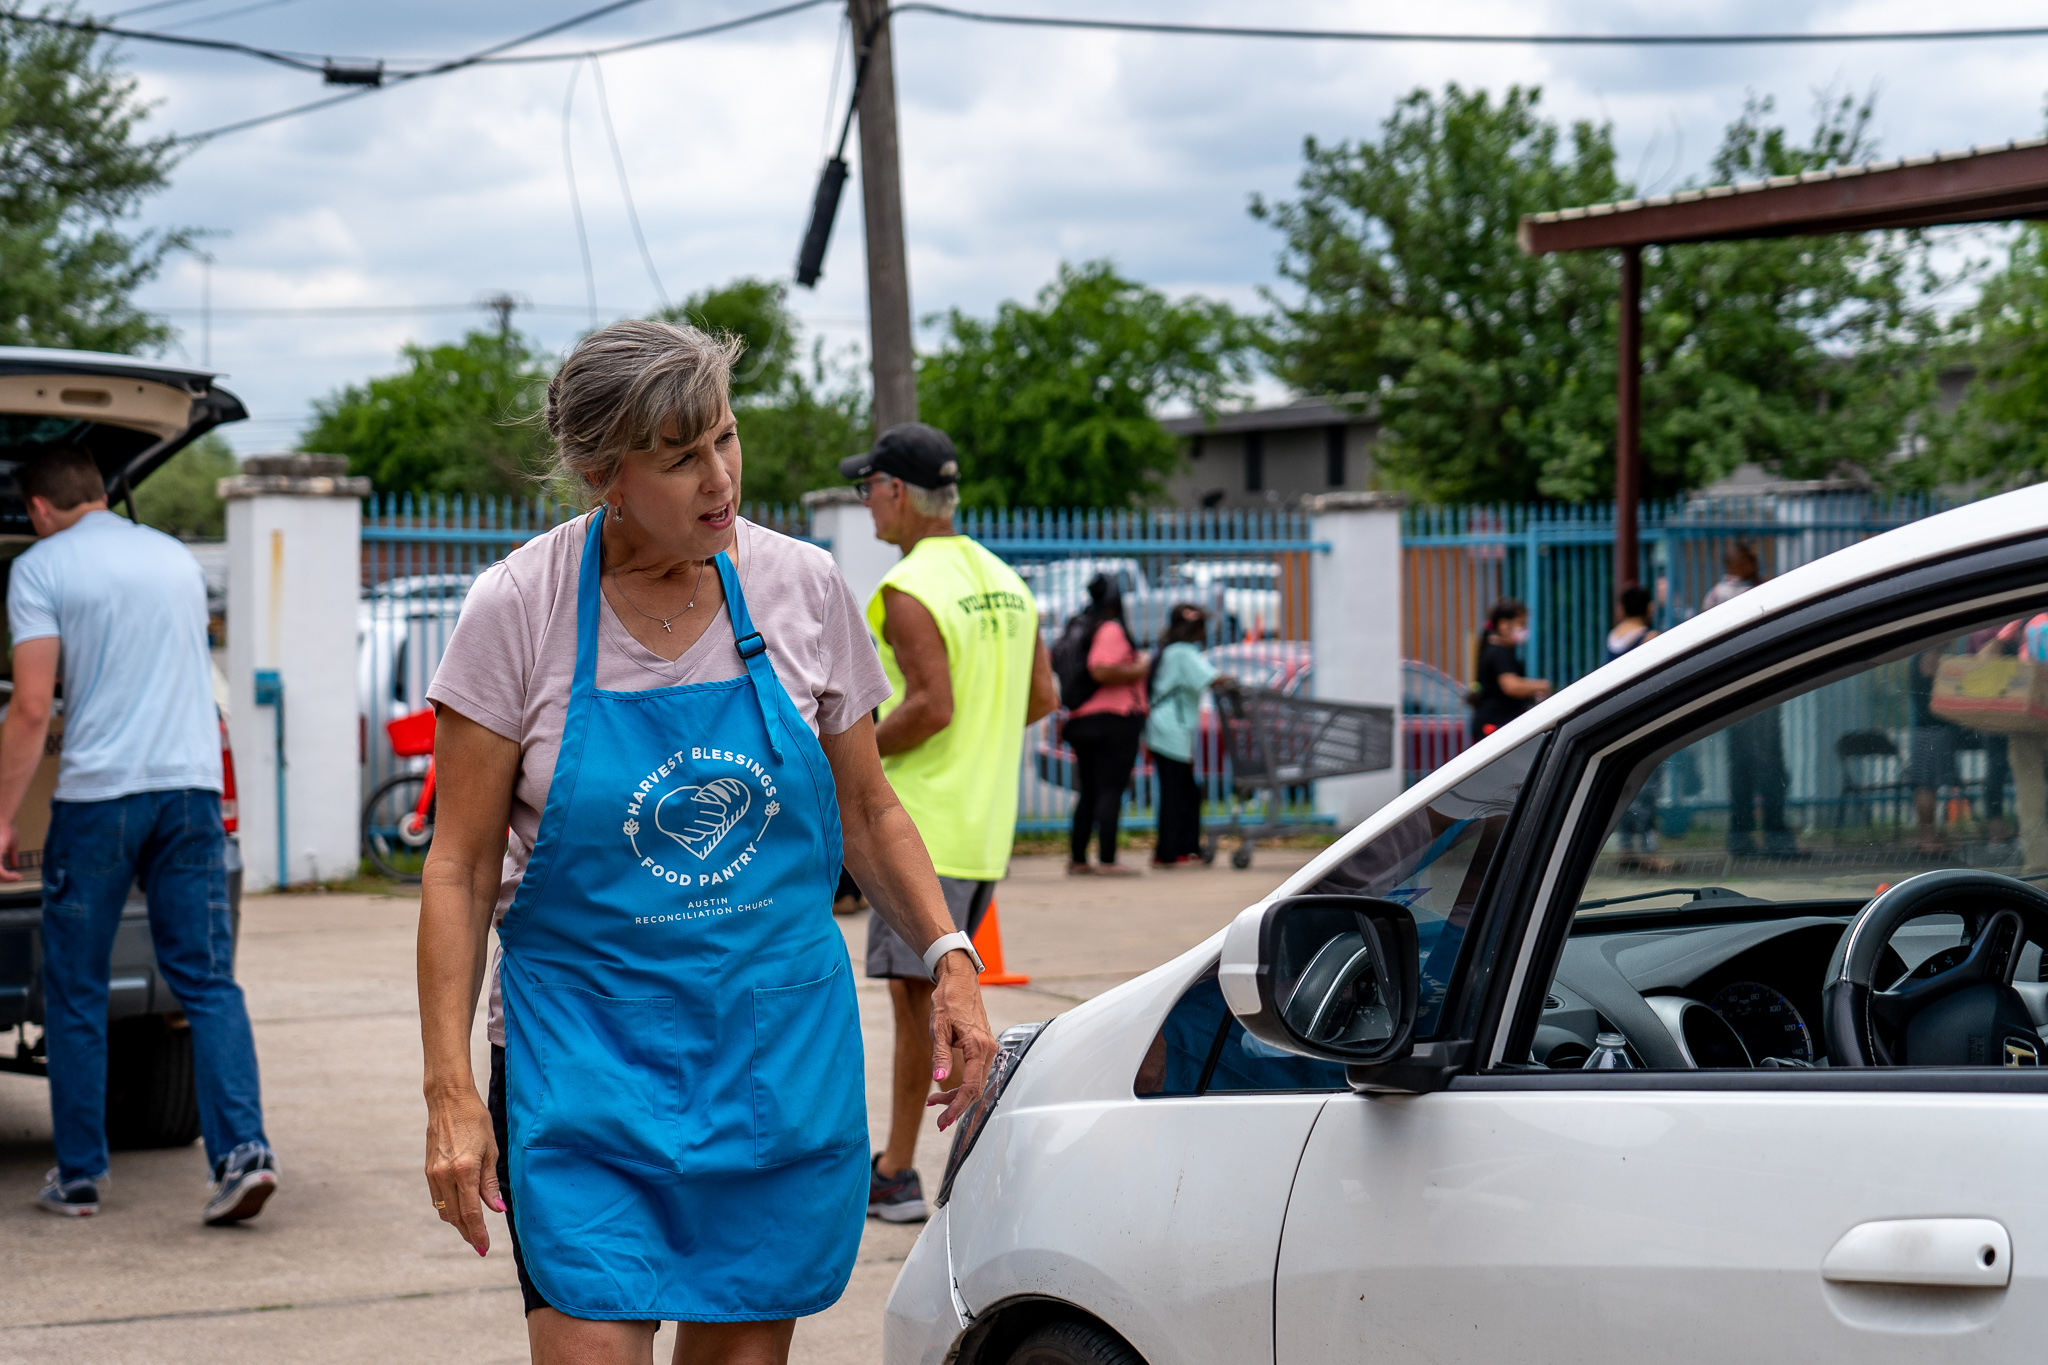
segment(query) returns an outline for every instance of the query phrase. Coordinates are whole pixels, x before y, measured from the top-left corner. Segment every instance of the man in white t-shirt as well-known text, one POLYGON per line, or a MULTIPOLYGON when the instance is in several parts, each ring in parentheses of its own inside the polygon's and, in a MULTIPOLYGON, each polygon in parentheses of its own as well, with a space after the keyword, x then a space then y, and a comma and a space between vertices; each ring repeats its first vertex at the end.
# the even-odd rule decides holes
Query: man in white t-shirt
POLYGON ((234 940, 227 897, 219 719, 213 698, 203 575, 191 553, 172 538, 109 512, 101 472, 82 448, 43 451, 14 474, 38 541, 12 562, 6 601, 12 642, 13 690, 0 735, 0 882, 17 882, 14 822, 45 747, 61 660, 65 722, 51 822, 42 853, 45 1031, 57 1166, 35 1202, 46 1211, 75 1217, 96 1214, 109 1165, 105 1126, 108 996, 113 942, 131 886, 140 880, 147 897, 158 967, 189 1023, 211 1185, 203 1221, 221 1225, 255 1216, 277 1185, 277 1166, 264 1134, 253 1035, 242 993, 232 977, 234 940))

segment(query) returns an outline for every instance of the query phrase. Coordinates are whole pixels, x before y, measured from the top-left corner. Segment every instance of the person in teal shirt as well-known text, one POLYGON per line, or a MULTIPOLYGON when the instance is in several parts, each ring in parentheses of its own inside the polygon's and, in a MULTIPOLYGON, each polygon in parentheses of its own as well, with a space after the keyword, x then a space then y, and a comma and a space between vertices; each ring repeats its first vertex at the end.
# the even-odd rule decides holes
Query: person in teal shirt
POLYGON ((1207 633, 1207 614, 1200 607, 1182 602, 1172 609, 1151 674, 1151 708, 1144 731, 1144 744, 1153 757, 1159 785, 1158 832, 1152 866, 1167 867, 1203 859, 1200 819, 1201 793, 1194 774, 1193 757, 1201 695, 1223 675, 1201 652, 1207 633))

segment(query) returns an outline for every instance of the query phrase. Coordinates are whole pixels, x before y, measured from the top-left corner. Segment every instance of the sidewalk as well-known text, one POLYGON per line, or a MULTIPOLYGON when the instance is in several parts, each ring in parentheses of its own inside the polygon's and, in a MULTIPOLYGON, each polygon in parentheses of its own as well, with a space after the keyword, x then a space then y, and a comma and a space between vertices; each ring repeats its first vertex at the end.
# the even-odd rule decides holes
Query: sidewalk
MULTIPOLYGON (((424 1126, 414 983, 415 901, 397 896, 255 896, 246 901, 239 969, 255 1020, 270 1133, 283 1158, 284 1189, 260 1220, 224 1230, 199 1225, 205 1169, 200 1149, 115 1154, 113 1184, 99 1218, 69 1221, 38 1213, 29 1202, 51 1162, 46 1086, 41 1080, 0 1074, 0 1283, 0 1362, 285 1362, 366 1359, 394 1362, 525 1362, 527 1355, 515 1279, 496 1215, 491 1256, 481 1260, 432 1215, 420 1170, 424 1126)), ((1060 859, 1021 858, 998 895, 1010 968, 1034 975, 1031 987, 990 990, 987 1001, 994 1028, 1053 1015, 1198 944, 1311 856, 1300 850, 1262 850, 1252 871, 1181 870, 1116 881, 1065 878, 1060 859)), ((878 1360, 882 1304, 918 1229, 870 1222, 848 1293, 832 1310, 799 1324, 792 1359, 810 1365, 878 1360)), ((885 987, 859 979, 871 1117, 885 1116, 890 1015, 885 987)), ((930 1189, 942 1170, 950 1137, 928 1130, 917 1157, 930 1189)), ((865 939, 865 915, 841 919, 856 965, 865 939)))

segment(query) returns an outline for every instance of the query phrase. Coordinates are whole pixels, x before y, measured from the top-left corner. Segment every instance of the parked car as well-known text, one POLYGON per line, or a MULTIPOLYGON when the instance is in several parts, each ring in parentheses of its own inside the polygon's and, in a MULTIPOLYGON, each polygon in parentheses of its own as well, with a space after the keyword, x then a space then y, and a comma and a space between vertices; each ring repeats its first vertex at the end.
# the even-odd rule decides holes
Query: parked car
POLYGON ((399 593, 369 597, 358 606, 357 677, 361 798, 367 799, 376 786, 396 772, 424 766, 424 760, 402 759, 393 754, 384 724, 428 706, 425 694, 453 631, 462 604, 460 595, 429 593, 414 595, 399 593))
POLYGON ((1411 780, 1435 770, 1463 751, 1470 741, 1470 712, 1465 701, 1466 687, 1441 670, 1418 660, 1403 661, 1402 719, 1406 772, 1411 780))
MULTIPOLYGON (((1204 654, 1220 671, 1245 686, 1274 688, 1292 695, 1308 687, 1312 676, 1312 651, 1307 641, 1273 641, 1213 646, 1204 654)), ((1060 789, 1073 789, 1073 753, 1058 733, 1066 712, 1059 711, 1052 723, 1039 727, 1033 747, 1034 766, 1040 779, 1060 789)), ((1221 769, 1221 730, 1211 698, 1203 696, 1197 720, 1195 766, 1198 777, 1221 769)), ((1149 753, 1140 748, 1133 780, 1143 783, 1153 771, 1149 753)))
POLYGON ((1267 636, 1282 628, 1279 565, 1275 560, 1224 560, 1196 559, 1176 565, 1159 590, 1176 599, 1215 604, 1217 613, 1216 634, 1221 640, 1234 641, 1250 636, 1267 636))
POLYGON ((1007 1030, 985 1094, 959 1125, 931 1219, 903 1265, 886 1311, 888 1365, 1490 1359, 1717 1365, 1747 1359, 2032 1361, 2048 1319, 2048 1208, 2038 1167, 2048 1116, 2048 891, 2018 879, 2048 838, 2038 758, 2014 763, 2027 854, 1960 824, 1936 856, 1908 822, 1840 816, 1820 785, 1790 791, 1786 810, 1696 809, 1695 835, 1646 857, 1614 832, 1666 762, 1689 756, 1717 775, 1756 751, 1827 752, 1829 737, 1908 710, 1925 650, 1955 658, 1956 694, 2020 752, 2048 666, 1969 650, 1973 634, 2048 612, 2048 486, 2035 485, 1872 538, 1776 577, 1563 689, 1390 803, 1197 948, 1050 1021, 1007 1030))
MULTIPOLYGON (((181 449, 213 428, 247 417, 241 403, 207 373, 127 356, 0 346, 0 456, 9 471, 45 445, 79 445, 94 454, 114 506, 181 449)), ((200 1129, 190 1030, 156 963, 144 899, 133 890, 122 914, 112 948, 106 1121, 109 1141, 118 1148, 181 1146, 198 1138, 200 1129)), ((20 1030, 13 1050, 0 1053, 0 1070, 39 1075, 47 1073, 43 1041, 41 856, 62 739, 60 690, 48 743, 18 816, 16 866, 24 880, 0 885, 0 1030, 20 1030)), ((26 509, 11 478, 0 479, 0 595, 15 558, 35 540, 26 509)), ((224 719, 221 726, 230 918, 238 936, 242 867, 237 837, 233 762, 224 719)), ((0 650, 0 699, 12 692, 10 648, 0 650)), ((224 696, 224 681, 216 673, 216 697, 224 696)))
POLYGON ((1154 585, 1140 560, 1132 557, 1079 557, 1041 561, 1027 560, 1013 566, 1033 593, 1039 615, 1041 631, 1050 641, 1064 625, 1090 604, 1086 585, 1098 574, 1106 574, 1119 586, 1132 639, 1138 647, 1148 649, 1155 645, 1172 607, 1181 602, 1194 602, 1220 621, 1223 617, 1223 590, 1220 586, 1187 584, 1169 589, 1154 585))
MULTIPOLYGON (((1403 660, 1403 724, 1405 768, 1410 774, 1428 773, 1461 752, 1469 741, 1468 712, 1463 703, 1463 688, 1445 673, 1419 660, 1403 660)), ((1215 646, 1205 652, 1208 659, 1241 685, 1277 689, 1289 695, 1313 691, 1313 650, 1309 641, 1271 640, 1215 646)), ((1071 790, 1072 753, 1058 737, 1056 724, 1041 728, 1033 747, 1034 766, 1041 780, 1071 790)), ((1204 697, 1199 715, 1196 760, 1197 773, 1204 774, 1220 764, 1221 731, 1211 699, 1204 697)), ((1141 751, 1135 771, 1141 781, 1150 771, 1149 758, 1141 751)))

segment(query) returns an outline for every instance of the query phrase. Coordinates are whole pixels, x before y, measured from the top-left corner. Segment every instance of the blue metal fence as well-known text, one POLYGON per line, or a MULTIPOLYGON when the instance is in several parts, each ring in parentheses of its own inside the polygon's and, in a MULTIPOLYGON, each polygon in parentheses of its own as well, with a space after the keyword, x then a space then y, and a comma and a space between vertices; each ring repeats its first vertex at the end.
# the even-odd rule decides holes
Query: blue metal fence
MULTIPOLYGON (((1183 602, 1201 606, 1209 615, 1208 657, 1245 683, 1307 694, 1313 689, 1313 650, 1309 627, 1309 592, 1314 557, 1328 547, 1313 541, 1308 514, 1297 510, 1118 510, 1005 508, 963 510, 957 526, 1015 567, 1038 599, 1041 632, 1049 647, 1065 622, 1087 604, 1086 583, 1099 572, 1119 583, 1136 645, 1151 649, 1172 607, 1183 602)), ((1074 798, 1073 754, 1058 738, 1059 712, 1028 730, 1020 784, 1019 831, 1052 833, 1070 827, 1074 798)), ((1205 702, 1197 731, 1194 767, 1205 791, 1207 820, 1213 824, 1229 813, 1233 798, 1230 771, 1213 709, 1205 702)), ((1141 752, 1120 820, 1126 829, 1156 827, 1157 776, 1149 757, 1141 752)), ((1279 793, 1289 823, 1315 823, 1312 792, 1279 793)))
MULTIPOLYGON (((1301 691, 1313 685, 1308 625, 1312 542, 1306 514, 1294 511, 1131 512, 1029 509, 973 509, 961 512, 959 526, 1016 567, 1035 593, 1047 642, 1087 600, 1087 581, 1104 571, 1121 583, 1136 644, 1150 649, 1172 605, 1189 600, 1210 610, 1212 658, 1245 681, 1301 691)), ((395 754, 386 726, 426 706, 425 693, 476 574, 578 510, 543 499, 437 497, 379 494, 365 502, 358 661, 363 796, 367 799, 393 778, 418 773, 426 759, 395 754)), ((1020 831, 1065 829, 1073 803, 1071 758, 1050 719, 1032 727, 1020 779, 1020 831)), ((1210 790, 1212 819, 1227 807, 1230 791, 1218 726, 1203 725, 1196 764, 1210 790)), ((751 520, 818 543, 804 508, 756 503, 742 509, 751 520)), ((1150 764, 1143 760, 1126 799, 1126 822, 1141 829, 1155 824, 1156 783, 1150 764)), ((1306 791, 1293 794, 1297 817, 1313 820, 1306 791)), ((378 827, 400 811, 367 817, 378 827)))
MULTIPOLYGON (((1405 656, 1462 683, 1473 678, 1479 633, 1489 604, 1502 596, 1520 597, 1530 608, 1530 636, 1523 653, 1531 674, 1563 686, 1601 666, 1615 611, 1612 503, 1572 505, 1426 506, 1411 508, 1404 518, 1405 656)), ((1766 579, 1864 539, 1941 511, 1949 504, 1932 498, 1888 496, 1870 491, 1819 488, 1734 497, 1698 497, 1642 504, 1639 521, 1642 555, 1641 581, 1653 591, 1655 624, 1664 629, 1697 613, 1708 591, 1721 579, 1726 554, 1739 543, 1751 548, 1766 579)), ((1411 782, 1463 745, 1455 739, 1430 763, 1410 766, 1411 782)))

